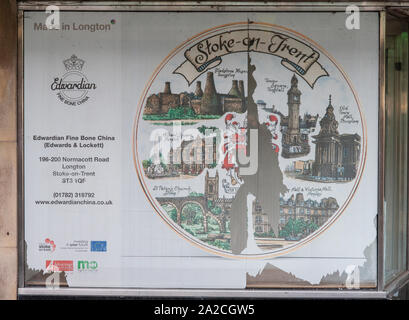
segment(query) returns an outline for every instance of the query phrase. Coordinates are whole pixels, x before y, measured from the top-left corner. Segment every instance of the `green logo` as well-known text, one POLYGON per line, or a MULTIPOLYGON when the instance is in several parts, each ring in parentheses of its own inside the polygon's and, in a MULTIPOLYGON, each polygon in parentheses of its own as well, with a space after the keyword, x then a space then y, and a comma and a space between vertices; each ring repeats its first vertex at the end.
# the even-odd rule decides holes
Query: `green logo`
POLYGON ((80 260, 82 261, 78 261, 78 265, 77 266, 79 271, 84 270, 96 270, 98 267, 98 263, 96 261, 92 261, 80 260))

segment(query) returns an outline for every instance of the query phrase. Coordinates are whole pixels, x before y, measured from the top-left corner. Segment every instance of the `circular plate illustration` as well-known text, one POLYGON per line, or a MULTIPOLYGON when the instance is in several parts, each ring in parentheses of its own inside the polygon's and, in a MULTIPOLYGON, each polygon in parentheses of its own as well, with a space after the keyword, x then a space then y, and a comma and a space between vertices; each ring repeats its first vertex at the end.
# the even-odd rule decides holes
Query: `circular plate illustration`
POLYGON ((346 74, 329 53, 317 43, 296 31, 280 26, 259 22, 238 22, 209 29, 187 40, 172 51, 153 73, 140 98, 134 128, 134 160, 139 180, 147 197, 158 214, 178 235, 204 250, 221 256, 237 258, 262 258, 278 256, 292 251, 312 241, 334 223, 345 210, 353 197, 365 166, 366 150, 366 126, 357 96, 346 74))

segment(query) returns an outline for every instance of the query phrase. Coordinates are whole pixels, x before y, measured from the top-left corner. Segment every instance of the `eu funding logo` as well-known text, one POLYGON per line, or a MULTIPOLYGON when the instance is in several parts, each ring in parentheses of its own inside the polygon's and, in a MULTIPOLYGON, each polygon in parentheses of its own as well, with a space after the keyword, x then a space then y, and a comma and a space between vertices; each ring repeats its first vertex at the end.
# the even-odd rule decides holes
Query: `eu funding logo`
POLYGON ((96 271, 98 268, 98 263, 95 261, 79 260, 77 263, 77 267, 78 271, 96 271))
POLYGON ((66 71, 67 72, 60 77, 55 77, 51 85, 51 90, 57 92, 57 96, 60 101, 67 105, 72 106, 78 106, 83 104, 89 100, 88 93, 92 90, 96 90, 96 84, 89 81, 82 71, 85 61, 78 58, 74 53, 71 57, 63 61, 66 71))
POLYGON ((91 241, 91 252, 106 252, 107 250, 107 242, 105 241, 91 241))

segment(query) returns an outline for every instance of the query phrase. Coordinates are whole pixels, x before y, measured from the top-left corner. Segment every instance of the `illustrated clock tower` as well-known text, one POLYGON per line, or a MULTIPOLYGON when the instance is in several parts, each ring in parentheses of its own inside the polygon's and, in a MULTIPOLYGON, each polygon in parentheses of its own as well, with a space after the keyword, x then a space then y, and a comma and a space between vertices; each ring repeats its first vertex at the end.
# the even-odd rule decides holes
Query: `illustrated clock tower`
POLYGON ((299 117, 300 99, 301 93, 298 87, 298 80, 294 74, 291 80, 291 88, 287 91, 288 99, 288 129, 286 135, 286 143, 290 145, 297 144, 301 143, 300 129, 299 124, 299 117))
MULTIPOLYGON (((285 118, 282 127, 282 156, 285 158, 292 158, 306 155, 310 152, 310 147, 308 141, 308 136, 305 132, 305 129, 302 135, 301 133, 300 126, 300 108, 301 100, 300 102, 301 92, 298 88, 298 80, 294 74, 291 80, 291 88, 287 91, 288 99, 288 117, 285 118)), ((305 122, 304 125, 304 130, 305 128, 305 122)))

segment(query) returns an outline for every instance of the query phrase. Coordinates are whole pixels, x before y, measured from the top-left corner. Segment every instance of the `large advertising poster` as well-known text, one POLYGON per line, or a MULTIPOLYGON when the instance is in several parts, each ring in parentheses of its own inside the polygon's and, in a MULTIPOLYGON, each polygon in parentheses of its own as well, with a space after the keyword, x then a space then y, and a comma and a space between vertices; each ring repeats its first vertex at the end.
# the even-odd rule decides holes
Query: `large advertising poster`
POLYGON ((345 27, 346 13, 273 13, 61 12, 59 30, 47 29, 45 12, 26 12, 24 19, 24 144, 26 285, 47 285, 49 277, 58 273, 60 285, 75 287, 177 288, 330 287, 376 287, 377 146, 378 142, 378 13, 360 13, 360 28, 350 30, 345 27))

